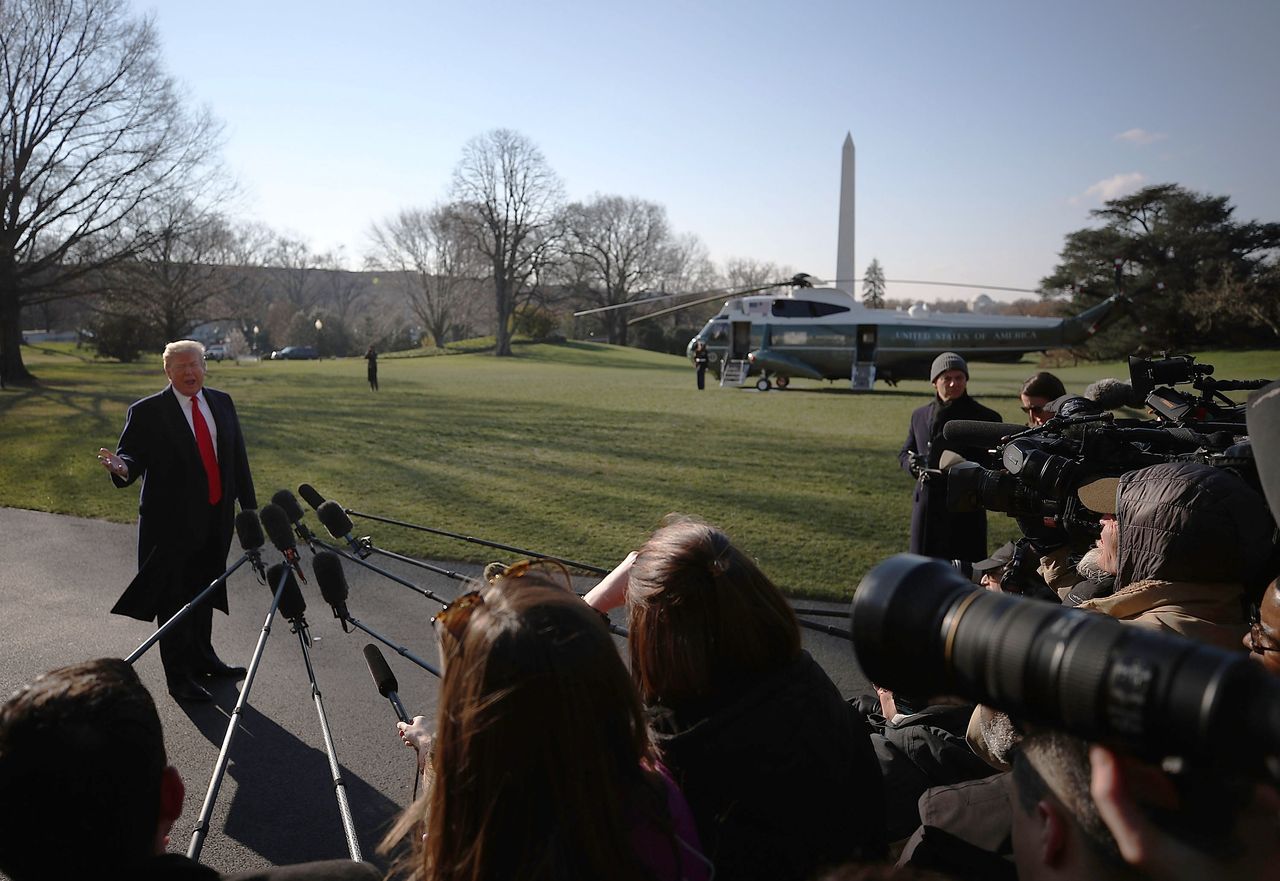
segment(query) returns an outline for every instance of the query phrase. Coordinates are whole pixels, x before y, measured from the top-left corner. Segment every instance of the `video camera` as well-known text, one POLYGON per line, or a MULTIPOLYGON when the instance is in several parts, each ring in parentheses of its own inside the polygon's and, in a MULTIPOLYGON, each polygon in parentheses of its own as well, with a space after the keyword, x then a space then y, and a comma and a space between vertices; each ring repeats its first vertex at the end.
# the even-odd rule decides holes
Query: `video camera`
POLYGON ((1245 405, 1230 400, 1223 392, 1258 389, 1272 380, 1215 380, 1212 375, 1215 369, 1212 365, 1196 364, 1194 355, 1163 355, 1158 359, 1147 359, 1136 356, 1129 357, 1130 380, 1136 397, 1140 397, 1159 419, 1179 425, 1197 425, 1210 428, 1242 431, 1245 421, 1245 405), (1166 386, 1190 383, 1199 395, 1177 390, 1166 386))
MULTIPOLYGON (((1119 476, 1136 469, 1171 461, 1192 461, 1230 468, 1256 487, 1258 482, 1250 453, 1244 445, 1243 410, 1235 420, 1233 405, 1218 389, 1256 387, 1266 381, 1253 381, 1211 384, 1212 365, 1195 365, 1192 355, 1158 360, 1130 359, 1134 389, 1146 394, 1149 403, 1158 400, 1172 415, 1154 420, 1117 419, 1111 412, 1098 412, 1086 398, 1060 400, 1056 415, 1043 425, 1005 435, 995 445, 1004 469, 992 471, 970 462, 954 465, 948 470, 947 500, 950 511, 997 510, 1019 519, 1024 526, 1050 520, 1079 541, 1090 541, 1098 535, 1098 515, 1083 507, 1077 495, 1078 488, 1099 478, 1119 476), (1157 382, 1194 382, 1203 395, 1173 406, 1181 393, 1165 387, 1150 391, 1157 382), (1189 414, 1204 412, 1216 417, 1211 421, 1195 421, 1189 414)), ((966 435, 973 423, 949 423, 943 430, 948 440, 973 443, 966 435)))
POLYGON ((1207 766, 1232 767, 1254 774, 1280 752, 1280 681, 1240 652, 1230 652, 1178 636, 1133 626, 1109 617, 978 589, 942 561, 901 553, 873 568, 860 583, 851 608, 851 637, 860 665, 873 683, 909 694, 955 695, 1006 711, 1019 720, 1049 726, 1150 759, 1178 756, 1207 766))

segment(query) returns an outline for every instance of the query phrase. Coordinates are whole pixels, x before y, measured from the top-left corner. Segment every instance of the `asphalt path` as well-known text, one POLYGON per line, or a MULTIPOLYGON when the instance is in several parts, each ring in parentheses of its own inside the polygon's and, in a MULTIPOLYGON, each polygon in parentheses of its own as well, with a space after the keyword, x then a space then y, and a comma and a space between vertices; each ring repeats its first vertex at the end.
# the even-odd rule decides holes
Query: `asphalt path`
MULTIPOLYGON (((229 752, 229 760, 201 853, 201 861, 224 873, 349 855, 318 714, 298 637, 280 617, 276 617, 229 752)), ((0 639, 0 693, 5 696, 46 669, 99 657, 125 657, 150 636, 155 626, 108 612, 137 569, 134 526, 0 507, 0 589, 3 635, 0 639)), ((374 640, 363 632, 344 633, 314 584, 304 544, 304 569, 311 583, 303 586, 312 641, 311 659, 364 859, 386 866, 375 849, 390 820, 411 801, 415 762, 396 736, 394 711, 373 685, 361 649, 374 640)), ((183 814, 173 831, 171 850, 187 851, 243 682, 212 680, 213 704, 178 704, 167 693, 156 646, 135 663, 141 678, 154 695, 164 727, 169 761, 183 774, 187 789, 183 814)), ((437 666, 438 658, 428 621, 439 605, 377 573, 344 562, 350 588, 349 613, 370 628, 437 666)), ((245 565, 227 581, 231 615, 214 614, 214 643, 223 660, 248 667, 263 630, 271 593, 245 565)), ((848 697, 868 689, 846 639, 804 629, 804 644, 848 697)), ((434 676, 383 646, 383 652, 398 679, 401 698, 411 714, 434 716, 438 684, 434 676)), ((462 582, 374 554, 369 562, 448 599, 466 589, 462 582)), ((394 541, 394 527, 357 522, 359 532, 376 526, 375 541, 394 541)), ((434 562, 441 568, 473 576, 482 568, 472 564, 434 562)), ((847 605, 804 601, 796 606, 847 611, 847 605)), ((843 630, 844 618, 814 618, 821 623, 843 630)), ((269 565, 280 558, 269 544, 262 555, 269 565)), ((510 556, 495 552, 494 558, 510 562, 510 556)))

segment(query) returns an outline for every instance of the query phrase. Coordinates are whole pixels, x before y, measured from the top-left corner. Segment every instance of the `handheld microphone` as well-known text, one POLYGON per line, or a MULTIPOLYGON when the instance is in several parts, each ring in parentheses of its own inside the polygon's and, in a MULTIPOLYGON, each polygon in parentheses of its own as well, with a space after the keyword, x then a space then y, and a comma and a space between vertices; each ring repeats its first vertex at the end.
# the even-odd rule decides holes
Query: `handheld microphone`
POLYGON ((321 505, 326 501, 324 497, 317 492, 310 484, 304 483, 299 485, 298 490, 298 494, 311 506, 313 510, 318 510, 321 505))
POLYGON ((293 527, 298 538, 307 542, 314 552, 314 544, 315 536, 303 522, 304 512, 294 495, 288 489, 280 489, 272 497, 271 502, 283 510, 289 522, 293 527))
POLYGON ((286 514, 276 503, 268 503, 258 512, 261 523, 274 546, 284 555, 285 559, 300 579, 305 583, 306 579, 301 567, 294 537, 286 514))
MULTIPOLYGON (((287 572, 279 606, 280 613, 291 622, 297 624, 300 620, 305 627, 305 600, 290 568, 287 572)), ((271 566, 268 572, 268 587, 273 594, 282 576, 286 571, 286 564, 278 563, 271 566)))
POLYGON ((347 621, 350 616, 346 604, 349 593, 349 587, 342 569, 340 558, 334 552, 326 550, 316 554, 313 560, 313 572, 324 601, 332 607, 334 616, 341 621, 344 632, 348 632, 347 621))
POLYGON ((264 565, 258 552, 265 542, 262 526, 255 511, 251 510, 243 510, 235 516, 235 530, 242 549, 260 578, 265 580, 266 576, 264 565))
POLYGON ((398 695, 398 682, 382 654, 376 645, 370 643, 365 646, 363 651, 368 667, 379 693, 390 701, 400 721, 407 723, 411 722, 411 718, 405 709, 398 695))
POLYGON ((973 420, 953 420, 943 425, 943 437, 960 445, 988 449, 999 445, 1003 438, 1029 430, 1027 426, 1007 423, 995 423, 973 420))
POLYGON ((318 516, 324 526, 332 537, 346 541, 353 552, 363 559, 369 556, 371 552, 367 544, 356 539, 352 534, 353 524, 349 517, 340 505, 335 501, 329 500, 320 505, 317 511, 318 516))

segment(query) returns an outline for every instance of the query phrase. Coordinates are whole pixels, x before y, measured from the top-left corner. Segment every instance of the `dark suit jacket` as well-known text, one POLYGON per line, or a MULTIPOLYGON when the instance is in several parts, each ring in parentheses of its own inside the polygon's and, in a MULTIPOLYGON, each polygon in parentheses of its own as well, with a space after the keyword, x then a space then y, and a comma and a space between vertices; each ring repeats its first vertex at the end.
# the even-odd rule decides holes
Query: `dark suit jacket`
MULTIPOLYGON (((987 557, 986 511, 962 513, 948 512, 946 501, 946 481, 935 477, 926 482, 917 481, 913 503, 910 552, 929 556, 975 562, 987 557)), ((946 407, 935 421, 934 415, 938 400, 917 409, 912 413, 910 428, 899 454, 900 466, 910 474, 910 453, 927 454, 928 468, 937 469, 944 450, 951 449, 968 460, 990 467, 991 463, 986 451, 957 445, 942 438, 942 429, 946 422, 957 420, 1002 422, 997 412, 980 404, 966 394, 946 407)))
MULTIPOLYGON (((204 391, 217 428, 217 452, 223 492, 212 527, 206 512, 207 480, 195 439, 175 392, 170 388, 135 402, 129 409, 116 453, 129 465, 128 480, 111 475, 117 487, 125 487, 140 478, 138 573, 111 611, 143 620, 155 619, 163 591, 183 587, 176 584, 188 554, 215 542, 220 555, 208 580, 215 578, 225 564, 234 525, 234 504, 237 499, 242 509, 255 509, 257 505, 242 433, 232 399, 225 393, 205 387, 204 391), (211 527, 217 531, 216 538, 209 535, 211 527)), ((225 585, 216 591, 212 601, 217 608, 227 611, 225 585)))

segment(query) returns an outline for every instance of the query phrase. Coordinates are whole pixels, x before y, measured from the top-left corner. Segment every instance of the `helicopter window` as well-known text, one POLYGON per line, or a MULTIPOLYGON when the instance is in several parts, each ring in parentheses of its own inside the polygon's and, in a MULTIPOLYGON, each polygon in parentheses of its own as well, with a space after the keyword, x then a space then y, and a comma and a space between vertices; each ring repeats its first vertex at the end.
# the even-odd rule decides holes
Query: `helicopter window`
POLYGON ((712 340, 723 340, 727 335, 727 323, 723 322, 717 322, 712 325, 710 336, 712 340))
POLYGON ((837 304, 821 302, 811 302, 814 316, 822 316, 840 313, 849 311, 849 307, 837 304))
POLYGON ((817 317, 849 311, 848 307, 837 304, 804 300, 778 299, 773 301, 772 308, 772 315, 779 317, 817 317))

